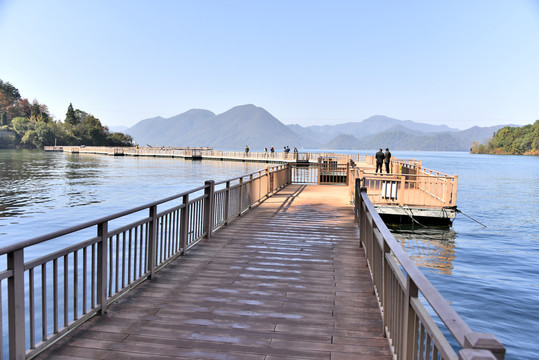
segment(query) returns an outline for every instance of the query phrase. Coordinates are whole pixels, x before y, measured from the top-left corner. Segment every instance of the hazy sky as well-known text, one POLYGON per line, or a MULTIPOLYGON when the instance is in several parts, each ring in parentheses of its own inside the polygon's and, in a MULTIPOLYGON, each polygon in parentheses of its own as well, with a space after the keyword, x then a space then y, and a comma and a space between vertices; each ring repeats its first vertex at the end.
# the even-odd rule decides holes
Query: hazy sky
POLYGON ((372 115, 385 115, 399 119, 447 125, 463 129, 476 125, 527 124, 539 119, 539 0, 477 0, 425 1, 379 0, 332 1, 256 0, 187 1, 51 0, 0 0, 0 78, 18 88, 22 96, 46 104, 56 119, 64 119, 68 104, 97 116, 104 124, 131 126, 143 119, 156 116, 170 117, 194 108, 208 109, 218 114, 238 105, 253 104, 264 108, 285 124, 297 123, 302 125, 331 124, 363 120, 372 115))

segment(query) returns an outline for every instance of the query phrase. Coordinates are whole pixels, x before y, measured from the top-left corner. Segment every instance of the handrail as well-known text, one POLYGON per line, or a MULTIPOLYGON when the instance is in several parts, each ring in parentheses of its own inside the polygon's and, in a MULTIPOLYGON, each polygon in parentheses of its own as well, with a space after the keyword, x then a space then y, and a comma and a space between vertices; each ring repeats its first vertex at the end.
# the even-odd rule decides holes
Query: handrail
POLYGON ((179 198, 189 193, 193 193, 204 189, 208 186, 204 185, 194 189, 156 201, 142 205, 110 215, 73 226, 23 241, 2 247, 0 247, 0 255, 1 255, 41 243, 48 240, 59 237, 105 222, 120 218, 126 215, 132 214, 148 208, 162 204, 179 198))
MULTIPOLYGON (((350 194, 353 194, 354 179, 360 178, 365 180, 363 185, 367 187, 371 202, 376 205, 389 205, 426 207, 439 209, 456 207, 458 179, 457 175, 452 176, 415 166, 407 167, 408 171, 401 169, 396 172, 378 174, 367 172, 363 169, 355 168, 351 169, 349 182, 350 194), (393 187, 389 192, 389 186, 393 187)), ((395 166, 391 169, 395 170, 395 166)))
MULTIPOLYGON (((80 153, 131 156, 152 156, 175 157, 191 158, 195 156, 208 159, 215 158, 220 159, 225 158, 233 160, 269 162, 294 162, 298 161, 315 163, 321 158, 330 156, 341 160, 345 162, 350 158, 354 158, 353 155, 340 154, 316 152, 287 152, 283 151, 267 152, 253 152, 237 151, 217 150, 207 147, 198 147, 194 148, 184 147, 106 147, 84 146, 45 146, 44 151, 62 151, 72 153, 80 153)), ((355 158, 359 159, 359 155, 355 158)))
POLYGON ((0 300, 0 323, 8 316, 9 344, 0 343, 0 358, 7 357, 17 359, 34 356, 95 314, 105 313, 110 303, 146 279, 151 279, 158 270, 177 257, 183 255, 204 238, 210 238, 215 230, 245 212, 291 182, 290 165, 281 164, 221 182, 206 181, 204 185, 166 198, 24 241, 1 247, 0 252, 7 260, 6 268, 0 270, 0 281, 7 281, 7 302, 0 300), (67 235, 78 238, 75 242, 30 260, 25 260, 25 250, 32 246, 67 235), (131 220, 128 224, 109 230, 110 221, 122 219, 129 215, 131 220), (131 214, 147 210, 145 214, 133 221, 131 214), (87 229, 95 228, 95 234, 88 237, 87 229), (224 189, 216 190, 216 185, 224 185, 224 189), (42 311, 52 306, 53 312, 42 311), (230 182, 239 182, 232 186, 230 182))
POLYGON ((447 359, 457 359, 457 354, 453 351, 433 320, 424 309, 418 295, 423 296, 453 336, 462 349, 459 353, 459 359, 472 359, 487 350, 492 358, 504 359, 505 349, 493 334, 474 333, 412 261, 391 233, 377 212, 369 198, 366 187, 362 187, 361 179, 357 178, 354 184, 354 212, 360 231, 360 246, 364 247, 368 266, 370 270, 376 296, 383 315, 384 332, 393 345, 392 349, 397 359, 436 358, 438 354, 447 359), (395 260, 399 264, 392 264, 395 260))

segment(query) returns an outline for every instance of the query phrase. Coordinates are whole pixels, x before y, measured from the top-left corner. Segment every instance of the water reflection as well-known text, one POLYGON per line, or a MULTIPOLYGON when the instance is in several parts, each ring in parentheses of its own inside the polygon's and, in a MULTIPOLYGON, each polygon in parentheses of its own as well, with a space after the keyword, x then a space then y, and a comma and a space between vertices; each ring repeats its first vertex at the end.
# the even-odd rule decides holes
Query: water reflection
POLYGON ((95 187, 102 181, 103 165, 99 158, 76 158, 57 153, 47 153, 25 150, 21 151, 0 151, 0 164, 1 168, 0 185, 0 218, 42 213, 51 207, 51 200, 55 203, 65 207, 81 206, 100 202, 95 187))
POLYGON ((451 275, 453 267, 453 261, 455 258, 455 241, 456 233, 453 229, 431 227, 418 229, 410 227, 401 226, 399 227, 390 227, 391 232, 401 244, 407 253, 417 266, 427 269, 433 272, 449 275, 451 275))
POLYGON ((206 179, 223 180, 261 169, 267 164, 206 161, 194 162, 180 159, 164 158, 152 158, 116 157, 81 154, 71 154, 33 150, 0 150, 0 243, 21 241, 31 237, 53 231, 150 202, 201 186, 206 179))

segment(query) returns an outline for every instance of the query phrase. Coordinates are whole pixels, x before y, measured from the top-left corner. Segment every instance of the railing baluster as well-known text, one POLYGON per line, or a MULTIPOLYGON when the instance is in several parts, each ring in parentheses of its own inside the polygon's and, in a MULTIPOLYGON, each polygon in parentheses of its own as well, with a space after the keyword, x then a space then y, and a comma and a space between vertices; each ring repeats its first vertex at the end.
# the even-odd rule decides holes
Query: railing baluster
MULTIPOLYGON (((114 269, 115 291, 116 294, 119 290, 119 281, 120 275, 119 271, 120 267, 120 248, 119 235, 118 233, 115 237, 115 265, 114 269)), ((111 296, 114 294, 112 293, 109 295, 111 296)), ((112 270, 112 265, 111 268, 112 270)))
POLYGON ((136 254, 132 259, 132 230, 134 229, 129 229, 128 244, 128 260, 127 279, 127 283, 131 285, 131 278, 132 274, 131 272, 132 262, 134 266, 136 263, 136 254))
POLYGON ((55 334, 58 333, 59 327, 59 312, 58 305, 59 307, 58 301, 59 303, 58 292, 58 260, 54 258, 53 263, 53 318, 54 316, 53 323, 53 330, 55 334))
POLYGON ((63 296, 64 294, 63 299, 64 305, 63 303, 64 317, 64 327, 67 327, 69 323, 68 318, 69 318, 68 314, 69 308, 68 303, 69 305, 69 283, 68 254, 63 257, 64 268, 63 273, 63 279, 64 277, 63 284, 63 296))
POLYGON ((83 295, 82 313, 83 315, 87 313, 87 298, 88 294, 87 283, 87 261, 88 263, 87 247, 84 247, 83 252, 83 276, 82 274, 83 283, 82 287, 83 287, 82 295, 83 295))
POLYGON ((96 245, 92 243, 91 252, 91 307, 94 308, 96 307, 96 289, 97 291, 96 282, 96 260, 97 262, 96 253, 96 245))
POLYGON ((28 273, 29 279, 29 308, 30 342, 30 349, 35 348, 35 302, 34 304, 35 298, 34 272, 34 268, 30 268, 28 273))
POLYGON ((107 312, 107 271, 108 265, 107 261, 108 241, 108 222, 105 222, 98 224, 98 234, 99 240, 97 250, 97 306, 99 306, 99 311, 101 315, 107 312))
POLYGON ((122 289, 125 288, 126 284, 126 257, 127 253, 126 248, 126 232, 123 232, 122 235, 122 252, 121 250, 122 256, 122 278, 121 285, 122 289))
POLYGON ((114 276, 113 266, 114 264, 113 258, 114 248, 114 244, 112 236, 109 240, 109 238, 105 239, 108 245, 108 288, 107 297, 112 296, 113 292, 114 276))
POLYGON ((73 320, 77 320, 78 318, 78 251, 73 252, 73 320))
MULTIPOLYGON (((41 302, 42 300, 42 306, 41 304, 42 310, 42 340, 44 341, 48 338, 47 329, 47 315, 48 311, 47 306, 47 280, 46 263, 41 265, 41 281, 42 297, 41 302)), ((4 347, 0 347, 0 349, 4 347)))

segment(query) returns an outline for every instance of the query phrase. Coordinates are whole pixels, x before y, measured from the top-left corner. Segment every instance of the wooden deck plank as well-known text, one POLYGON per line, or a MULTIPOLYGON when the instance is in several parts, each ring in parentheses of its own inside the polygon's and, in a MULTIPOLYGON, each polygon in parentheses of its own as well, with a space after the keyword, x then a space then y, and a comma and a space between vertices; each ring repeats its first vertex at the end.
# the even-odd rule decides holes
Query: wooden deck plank
POLYGON ((383 336, 381 320, 362 250, 358 246, 358 232, 353 220, 352 206, 348 205, 347 187, 290 185, 252 210, 216 232, 211 239, 202 242, 188 253, 157 273, 154 279, 146 282, 111 306, 105 316, 96 316, 40 355, 38 359, 61 359, 73 356, 94 359, 194 359, 391 359, 387 341, 383 336))

